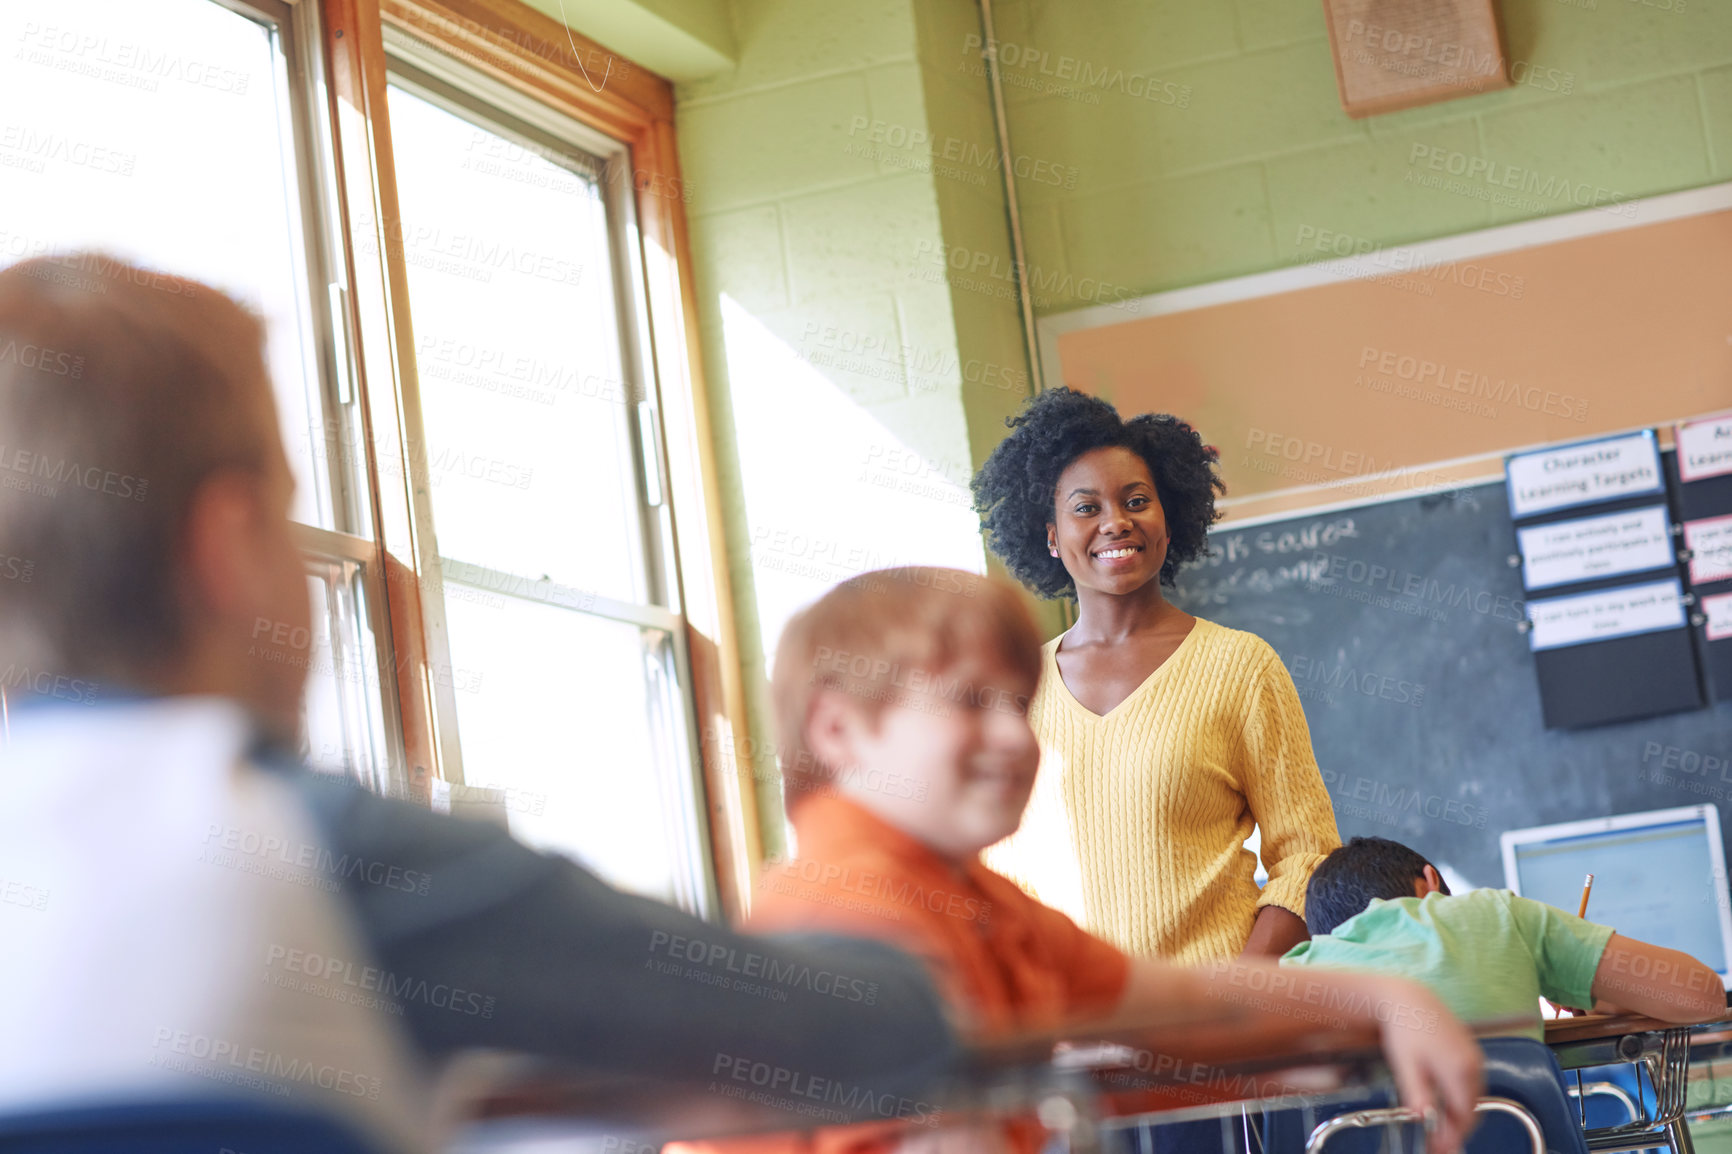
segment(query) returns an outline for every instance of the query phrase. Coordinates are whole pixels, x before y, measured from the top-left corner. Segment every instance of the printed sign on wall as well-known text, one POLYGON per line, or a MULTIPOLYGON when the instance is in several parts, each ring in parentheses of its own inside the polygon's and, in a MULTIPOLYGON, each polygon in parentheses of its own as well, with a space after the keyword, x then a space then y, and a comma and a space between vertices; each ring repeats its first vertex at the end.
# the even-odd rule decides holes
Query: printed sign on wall
POLYGON ((1732 414, 1683 423, 1676 427, 1675 436, 1679 477, 1683 482, 1691 482, 1732 473, 1732 414))
POLYGON ((1530 645, 1536 651, 1685 627, 1686 621, 1681 583, 1676 578, 1565 597, 1528 601, 1527 606, 1531 622, 1530 645))
POLYGON ((1732 578, 1732 515, 1686 522, 1683 526, 1686 546, 1692 553, 1689 572, 1692 584, 1703 584, 1732 578))
POLYGON ((1718 641, 1732 638, 1732 593, 1703 597, 1701 602, 1706 618, 1706 634, 1709 641, 1718 641))
POLYGON ((1658 506, 1519 529, 1518 546, 1523 559, 1523 586, 1531 590, 1663 568, 1675 564, 1670 523, 1665 506, 1658 506))
POLYGON ((1581 505, 1664 491, 1658 449, 1652 430, 1510 457, 1506 465, 1511 516, 1518 520, 1539 514, 1581 505))

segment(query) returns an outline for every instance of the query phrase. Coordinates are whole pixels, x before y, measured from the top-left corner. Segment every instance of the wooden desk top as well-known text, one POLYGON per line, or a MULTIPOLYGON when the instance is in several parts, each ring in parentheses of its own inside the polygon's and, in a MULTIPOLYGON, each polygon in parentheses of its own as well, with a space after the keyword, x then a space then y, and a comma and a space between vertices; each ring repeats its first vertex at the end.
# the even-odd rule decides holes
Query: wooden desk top
MULTIPOLYGON (((1112 1115, 1256 1098, 1330 1092, 1381 1069, 1377 1026, 1347 1027, 1322 1007, 1302 1007, 1292 1016, 1273 1017, 1225 1000, 1147 1019, 1028 1034, 967 1049, 951 1077, 904 1100, 953 1121, 1017 1115, 1058 1093, 1091 1100, 1112 1115)), ((465 1104, 460 1113, 473 1119, 581 1118, 614 1131, 657 1136, 664 1139, 807 1129, 844 1122, 834 1101, 804 1102, 776 1086, 733 1085, 723 1074, 706 1085, 680 1085, 598 1074, 530 1059, 465 1104)), ((896 1116, 862 1114, 857 1121, 896 1121, 896 1116)))
MULTIPOLYGON (((1123 1115, 1249 1099, 1334 1093, 1382 1075, 1380 1039, 1376 1025, 1348 1026, 1324 1007, 1299 1006, 1292 1015, 1277 1017, 1257 1012, 1256 1001, 1215 1002, 1128 1023, 1117 1021, 1021 1035, 968 1049, 953 1076, 916 1095, 921 1106, 951 1119, 1001 1117, 1029 1111, 1054 1093, 1094 1098, 1104 1114, 1123 1115)), ((601 1075, 534 1060, 477 1099, 469 1115, 478 1118, 534 1117, 581 1118, 622 1130, 666 1138, 805 1129, 842 1122, 829 1102, 820 1110, 769 1087, 733 1086, 722 1076, 710 1084, 685 1086, 601 1075)), ((1668 1028, 1666 1023, 1635 1015, 1591 1015, 1546 1022, 1548 1044, 1579 1043, 1668 1028)), ((1507 1032, 1519 1019, 1479 1024, 1481 1034, 1507 1032)), ((866 1115, 860 1121, 896 1119, 866 1115)))
MULTIPOLYGON (((1122 1068, 1125 1064, 1164 1065, 1159 1059, 1245 1068, 1292 1063, 1326 1055, 1377 1053, 1380 1033, 1376 1024, 1349 1025, 1324 1007, 1294 1006, 1295 1013, 1277 1016, 1259 1012, 1255 1005, 1216 1002, 1129 1021, 1118 1019, 1067 1026, 1059 1030, 1034 1032, 970 1048, 966 1066, 971 1072, 1048 1064, 1061 1047, 1075 1054, 1094 1046, 1102 1052, 1101 1068, 1122 1068)), ((1069 1066, 1094 1067, 1095 1063, 1073 1059, 1069 1066)))
MULTIPOLYGON (((1626 1035, 1677 1028, 1675 1024, 1636 1014, 1589 1014, 1545 1021, 1545 1041, 1550 1045, 1610 1039, 1626 1035)), ((1729 1024, 1729 1018, 1723 1016, 1720 1020, 1702 1025, 1729 1024)))

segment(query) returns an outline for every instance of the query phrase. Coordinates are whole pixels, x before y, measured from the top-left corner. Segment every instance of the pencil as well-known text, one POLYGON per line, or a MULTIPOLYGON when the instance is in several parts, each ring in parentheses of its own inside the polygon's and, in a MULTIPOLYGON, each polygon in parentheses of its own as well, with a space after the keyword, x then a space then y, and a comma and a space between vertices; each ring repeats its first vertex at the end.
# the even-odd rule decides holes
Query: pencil
POLYGON ((1586 875, 1577 916, 1580 918, 1585 916, 1594 878, 1592 872, 1586 875))

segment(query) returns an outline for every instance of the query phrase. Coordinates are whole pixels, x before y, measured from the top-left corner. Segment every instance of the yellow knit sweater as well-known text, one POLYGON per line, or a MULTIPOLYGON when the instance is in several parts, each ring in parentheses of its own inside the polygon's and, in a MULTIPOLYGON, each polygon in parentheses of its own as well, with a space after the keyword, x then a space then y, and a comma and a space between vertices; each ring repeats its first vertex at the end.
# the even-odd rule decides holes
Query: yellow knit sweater
POLYGON ((1305 887, 1316 864, 1340 843, 1330 800, 1312 752, 1308 728, 1294 684, 1274 650, 1259 637, 1199 619, 1175 653, 1124 701, 1105 715, 1095 715, 1071 696, 1054 659, 1060 638, 1043 647, 1043 674, 1029 713, 1043 753, 1033 799, 1019 832, 987 852, 986 863, 1129 953, 1191 964, 1234 955, 1245 945, 1259 906, 1275 904, 1302 916, 1305 887), (1261 828, 1261 852, 1270 880, 1260 893, 1254 881, 1256 857, 1244 844, 1256 826, 1261 828))

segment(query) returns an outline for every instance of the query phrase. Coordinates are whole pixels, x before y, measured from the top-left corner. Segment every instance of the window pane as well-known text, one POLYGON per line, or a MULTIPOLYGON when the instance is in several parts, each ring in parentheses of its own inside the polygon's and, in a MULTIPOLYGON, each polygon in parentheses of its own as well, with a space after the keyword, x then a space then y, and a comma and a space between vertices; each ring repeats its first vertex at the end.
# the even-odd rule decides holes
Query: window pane
POLYGON ((305 758, 309 765, 323 772, 349 773, 351 755, 344 726, 342 685, 337 676, 332 655, 331 636, 336 574, 334 566, 320 563, 318 575, 308 577, 312 627, 309 645, 298 647, 305 659, 309 671, 303 699, 305 758))
POLYGON ((360 566, 350 561, 308 558, 312 626, 305 641, 292 635, 288 639, 291 656, 305 664, 308 674, 304 700, 304 760, 320 771, 347 775, 378 794, 403 797, 409 788, 401 773, 391 768, 385 719, 381 703, 383 679, 396 673, 389 662, 381 663, 369 615, 370 595, 360 566))
POLYGON ((272 30, 206 0, 9 0, 0 7, 0 42, 7 46, 0 87, 0 264, 43 254, 60 254, 62 279, 101 292, 111 265, 63 259, 74 250, 97 249, 133 262, 211 282, 258 310, 268 323, 270 362, 286 439, 299 484, 294 516, 310 524, 333 528, 324 456, 314 452, 307 430, 323 427, 307 301, 285 70, 272 30))
POLYGON ((389 106, 406 252, 429 476, 439 552, 448 557, 629 601, 646 599, 641 515, 628 417, 634 413, 621 375, 620 337, 603 191, 592 177, 467 121, 398 87, 389 89, 389 106))
POLYGON ((527 843, 579 859, 616 885, 671 902, 681 895, 679 838, 673 825, 688 803, 668 794, 679 777, 665 704, 659 699, 656 667, 664 639, 659 632, 530 601, 458 586, 447 578, 446 610, 466 783, 504 789, 511 831, 527 843))

